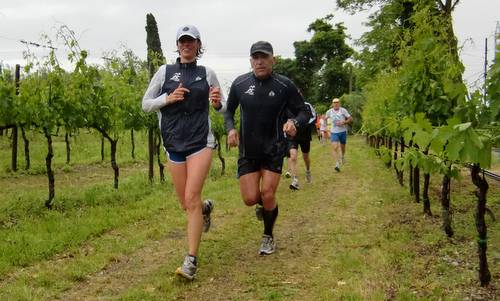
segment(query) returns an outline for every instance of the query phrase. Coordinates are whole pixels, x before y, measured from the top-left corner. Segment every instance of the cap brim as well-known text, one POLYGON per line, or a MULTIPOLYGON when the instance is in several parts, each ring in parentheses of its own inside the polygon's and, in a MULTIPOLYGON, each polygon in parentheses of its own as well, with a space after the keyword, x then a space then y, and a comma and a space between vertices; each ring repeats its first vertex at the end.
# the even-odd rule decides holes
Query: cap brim
POLYGON ((180 35, 177 39, 178 40, 184 36, 188 36, 194 39, 198 39, 196 36, 190 33, 184 33, 180 35))
POLYGON ((273 54, 273 53, 268 51, 262 50, 258 50, 254 51, 250 54, 253 55, 257 53, 261 53, 272 56, 273 54))

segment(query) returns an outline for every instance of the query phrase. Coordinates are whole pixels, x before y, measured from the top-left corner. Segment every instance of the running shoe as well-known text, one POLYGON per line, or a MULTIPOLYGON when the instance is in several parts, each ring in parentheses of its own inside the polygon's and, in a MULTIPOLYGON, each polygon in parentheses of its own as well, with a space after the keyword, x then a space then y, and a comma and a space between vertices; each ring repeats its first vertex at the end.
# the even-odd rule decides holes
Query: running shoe
POLYGON ((175 272, 175 274, 179 276, 189 280, 193 280, 195 278, 196 274, 197 266, 192 262, 191 258, 187 254, 184 261, 182 266, 177 268, 175 272))
POLYGON ((275 252, 276 248, 276 245, 272 236, 267 235, 263 235, 259 252, 260 255, 269 255, 275 252))
POLYGON ((307 170, 306 173, 306 181, 309 185, 312 181, 312 179, 310 170, 307 170))
POLYGON ((291 173, 288 171, 286 171, 285 176, 287 178, 291 178, 291 173))
POLYGON ((203 230, 204 232, 208 232, 210 228, 211 224, 211 212, 213 211, 214 205, 214 201, 210 199, 205 199, 207 200, 204 200, 202 209, 203 219, 203 230))
POLYGON ((256 204, 255 211, 255 213, 257 220, 262 221, 263 219, 263 206, 259 204, 256 204))
POLYGON ((289 187, 292 190, 299 190, 299 188, 298 177, 293 177, 293 179, 289 187))

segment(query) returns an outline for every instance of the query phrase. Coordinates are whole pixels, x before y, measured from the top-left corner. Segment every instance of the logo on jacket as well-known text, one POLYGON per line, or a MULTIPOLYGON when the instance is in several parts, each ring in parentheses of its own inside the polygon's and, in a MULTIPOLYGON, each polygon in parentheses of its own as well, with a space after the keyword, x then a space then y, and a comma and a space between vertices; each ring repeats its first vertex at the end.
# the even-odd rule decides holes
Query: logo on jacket
POLYGON ((197 76, 195 79, 195 81, 198 81, 202 79, 200 76, 197 76))
POLYGON ((170 79, 170 80, 177 82, 181 81, 180 80, 181 73, 174 73, 174 74, 170 79))
POLYGON ((268 97, 274 97, 275 96, 275 92, 274 91, 270 91, 268 95, 270 96, 268 97))
POLYGON ((250 95, 254 95, 254 93, 255 85, 250 85, 247 91, 243 93, 250 95))

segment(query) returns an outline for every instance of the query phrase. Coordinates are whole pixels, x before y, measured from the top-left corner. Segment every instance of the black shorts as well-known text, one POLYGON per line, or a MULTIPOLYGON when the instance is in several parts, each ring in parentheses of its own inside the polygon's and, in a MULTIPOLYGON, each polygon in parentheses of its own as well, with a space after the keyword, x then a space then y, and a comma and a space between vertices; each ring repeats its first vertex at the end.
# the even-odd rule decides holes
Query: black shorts
MULTIPOLYGON (((298 151, 299 145, 302 152, 303 153, 309 153, 310 151, 310 149, 311 141, 304 141, 288 140, 288 149, 297 149, 298 151)), ((289 158, 289 152, 288 150, 287 155, 289 158)))
POLYGON ((238 178, 246 174, 258 171, 265 169, 276 173, 281 174, 282 170, 283 162, 283 155, 278 155, 276 156, 269 156, 258 158, 252 158, 242 157, 238 159, 238 178))

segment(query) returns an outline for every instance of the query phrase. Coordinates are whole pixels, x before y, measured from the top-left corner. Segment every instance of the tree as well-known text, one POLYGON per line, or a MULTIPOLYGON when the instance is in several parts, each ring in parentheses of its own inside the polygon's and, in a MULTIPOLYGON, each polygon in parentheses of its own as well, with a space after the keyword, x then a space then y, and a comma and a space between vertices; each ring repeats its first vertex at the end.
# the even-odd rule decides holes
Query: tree
MULTIPOLYGON (((494 134, 494 137, 496 137, 495 142, 498 146, 500 143, 500 52, 497 52, 495 64, 490 68, 489 73, 488 71, 489 76, 487 80, 487 98, 489 102, 488 107, 490 125, 494 134)), ((500 35, 499 33, 498 39, 500 39, 500 35)))
MULTIPOLYGON (((447 42, 450 47, 453 54, 457 59, 459 58, 457 45, 458 41, 454 33, 452 21, 452 13, 461 0, 366 0, 337 0, 337 6, 352 13, 374 6, 380 6, 380 10, 370 17, 370 24, 374 30, 369 34, 364 36, 365 39, 376 38, 372 41, 381 40, 382 44, 374 43, 376 44, 389 46, 394 40, 391 39, 394 33, 397 33, 398 27, 403 28, 408 28, 412 25, 409 21, 414 9, 415 5, 425 6, 430 5, 436 13, 441 18, 447 37, 447 42), (375 24, 379 24, 382 30, 377 32, 375 24), (390 43, 383 43, 385 41, 390 43)), ((393 47, 385 47, 385 50, 389 50, 393 47)), ((387 55, 380 58, 387 58, 387 55)), ((379 51, 383 49, 379 47, 379 51)))
POLYGON ((33 57, 27 59, 33 59, 33 63, 28 63, 25 70, 29 75, 24 79, 20 89, 20 97, 19 101, 23 104, 23 108, 18 116, 18 120, 30 127, 33 126, 39 128, 43 133, 47 141, 47 145, 46 168, 48 180, 49 196, 45 203, 46 208, 52 208, 52 202, 55 196, 55 181, 54 172, 52 168, 53 149, 52 138, 56 134, 58 126, 63 125, 63 121, 62 117, 65 113, 65 99, 64 95, 67 84, 67 73, 60 67, 53 49, 48 56, 39 61, 33 57))
MULTIPOLYGON (((495 107, 495 96, 485 101, 478 91, 467 97, 467 91, 462 81, 463 66, 458 58, 455 38, 451 24, 451 12, 458 1, 406 1, 414 4, 406 26, 401 30, 399 49, 394 57, 388 52, 375 80, 371 81, 366 76, 365 93, 367 100, 363 113, 364 128, 371 133, 394 133, 392 125, 397 125, 397 131, 411 144, 404 156, 396 161, 397 169, 410 169, 414 168, 413 187, 418 201, 419 173, 420 168, 424 171, 424 213, 431 215, 427 192, 431 172, 443 174, 441 196, 443 227, 448 236, 452 236, 450 201, 450 179, 458 176, 458 163, 472 164, 471 175, 472 181, 477 187, 476 227, 478 232, 479 278, 482 286, 488 285, 491 278, 486 259, 486 225, 484 218, 488 186, 484 177, 479 177, 480 167, 488 167, 491 160, 491 145, 495 138, 494 131, 498 117, 495 107), (384 89, 392 90, 388 102, 381 102, 384 89), (383 118, 387 115, 397 116, 396 122, 383 118), (388 74, 395 74, 397 81, 391 82, 388 74), (391 57, 396 59, 397 65, 391 65, 391 57)), ((383 1, 385 9, 398 1, 383 1)), ((367 3, 370 1, 343 1, 353 3, 367 3)), ((377 44, 384 49, 390 49, 387 45, 377 44)), ((494 79, 491 93, 495 95, 494 79)))
MULTIPOLYGON (((17 169, 18 127, 22 128, 23 138, 25 138, 24 132, 23 125, 18 122, 19 104, 17 95, 19 87, 20 71, 20 65, 16 65, 14 76, 12 70, 3 68, 0 64, 0 71, 3 70, 0 74, 0 133, 5 129, 12 128, 12 141, 11 170, 15 172, 17 169)), ((25 152, 26 164, 26 168, 29 168, 29 152, 25 152)), ((25 147, 27 147, 26 140, 25 140, 25 147)))
POLYGON ((15 100, 15 89, 14 76, 12 71, 8 68, 3 67, 0 76, 0 127, 3 129, 8 128, 12 126, 16 123, 17 109, 17 104, 15 100))
POLYGON ((87 104, 88 125, 98 131, 110 142, 111 148, 111 164, 114 171, 114 188, 118 189, 119 168, 116 159, 117 143, 125 129, 129 129, 137 120, 137 112, 140 112, 139 104, 147 81, 146 72, 142 68, 142 64, 132 51, 125 49, 121 57, 111 54, 103 69, 93 71, 94 67, 86 69, 92 73, 97 71, 97 79, 101 85, 101 93, 97 95, 93 100, 93 104, 87 104))
POLYGON ((339 96, 348 91, 349 71, 345 65, 346 61, 354 52, 346 43, 347 36, 345 32, 345 28, 341 22, 334 25, 330 23, 333 19, 333 15, 327 15, 326 17, 316 20, 308 26, 308 32, 313 32, 313 35, 309 41, 298 41, 294 42, 295 54, 295 59, 287 59, 279 58, 275 68, 276 71, 290 77, 301 90, 305 98, 314 104, 321 103, 326 104, 330 102, 333 96, 339 96))
POLYGON ((211 107, 209 114, 209 116, 211 124, 211 128, 215 139, 217 143, 217 153, 218 157, 221 162, 221 175, 225 175, 225 160, 222 155, 221 149, 221 145, 222 137, 227 134, 225 128, 224 124, 224 120, 221 114, 217 112, 212 108, 211 107))
MULTIPOLYGON (((159 66, 165 63, 165 59, 161 47, 161 42, 159 36, 156 20, 152 14, 147 14, 146 19, 147 26, 145 27, 147 35, 146 44, 147 42, 147 61, 149 73, 149 79, 152 78, 159 66)), ((164 177, 163 171, 164 167, 159 158, 160 156, 159 146, 161 139, 158 127, 158 120, 155 114, 148 114, 149 118, 147 120, 148 138, 149 180, 153 182, 154 173, 153 164, 155 151, 158 157, 158 163, 160 171, 160 180, 163 181, 164 177), (155 134, 158 140, 158 144, 155 146, 154 140, 155 134)))
POLYGON ((398 1, 392 1, 383 6, 377 11, 370 15, 367 25, 371 27, 371 30, 363 34, 357 43, 363 46, 362 50, 359 54, 355 55, 357 62, 355 72, 360 86, 373 79, 377 73, 400 67, 401 62, 398 57, 398 51, 405 45, 402 42, 404 31, 411 28, 411 17, 413 14, 413 2, 406 0, 400 0, 398 1))

